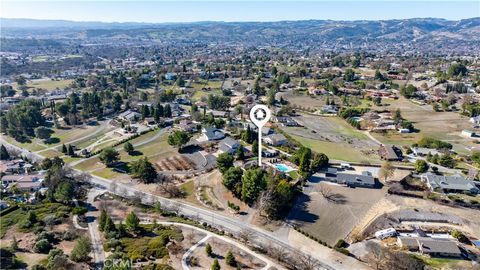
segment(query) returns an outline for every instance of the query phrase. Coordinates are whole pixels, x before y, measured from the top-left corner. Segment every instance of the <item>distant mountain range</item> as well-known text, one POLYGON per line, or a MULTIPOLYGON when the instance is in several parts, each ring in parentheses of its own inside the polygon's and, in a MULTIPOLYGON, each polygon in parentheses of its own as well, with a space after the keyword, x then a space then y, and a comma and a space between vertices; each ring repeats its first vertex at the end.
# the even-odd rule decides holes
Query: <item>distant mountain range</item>
POLYGON ((315 20, 268 22, 207 22, 185 23, 115 23, 93 22, 79 22, 59 20, 1 19, 2 38, 42 38, 83 40, 96 39, 150 40, 242 43, 246 45, 281 45, 289 46, 295 44, 311 45, 316 44, 361 46, 378 45, 384 43, 392 45, 399 44, 404 44, 429 48, 439 48, 457 46, 477 47, 480 40, 480 17, 455 21, 433 18, 425 18, 394 20, 366 21, 347 21, 315 20))

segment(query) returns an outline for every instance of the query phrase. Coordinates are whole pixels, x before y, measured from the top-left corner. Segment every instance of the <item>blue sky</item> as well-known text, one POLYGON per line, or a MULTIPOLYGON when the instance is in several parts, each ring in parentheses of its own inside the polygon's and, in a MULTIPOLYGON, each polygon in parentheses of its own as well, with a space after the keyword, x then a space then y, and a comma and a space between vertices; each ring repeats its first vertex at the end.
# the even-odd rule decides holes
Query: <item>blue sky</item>
POLYGON ((29 0, 1 0, 0 17, 7 18, 62 19, 66 20, 117 22, 182 22, 205 21, 270 21, 320 19, 345 20, 369 20, 432 17, 455 20, 474 17, 480 17, 480 1, 394 1, 390 0, 380 1, 362 1, 358 0, 344 1, 251 1, 234 1, 230 0, 220 1, 128 1, 97 1, 89 0, 81 1, 55 0, 51 1, 29 0))

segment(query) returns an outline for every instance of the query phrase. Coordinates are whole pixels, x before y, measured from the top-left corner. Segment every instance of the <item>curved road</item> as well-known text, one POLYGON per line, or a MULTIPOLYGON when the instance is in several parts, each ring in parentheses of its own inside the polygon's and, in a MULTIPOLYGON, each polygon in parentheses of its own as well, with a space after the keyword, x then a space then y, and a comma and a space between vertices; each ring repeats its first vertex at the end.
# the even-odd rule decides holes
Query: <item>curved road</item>
MULTIPOLYGON (((132 197, 141 198, 143 203, 152 205, 158 201, 165 208, 193 219, 205 222, 214 225, 218 228, 236 234, 243 232, 248 232, 252 244, 258 244, 267 247, 273 244, 282 248, 290 254, 302 254, 309 255, 313 258, 318 258, 318 256, 309 250, 302 252, 298 248, 291 245, 286 241, 263 229, 251 224, 246 223, 240 220, 225 216, 214 212, 210 210, 205 209, 182 202, 147 193, 136 189, 134 187, 96 176, 90 175, 92 184, 107 189, 113 193, 123 197, 132 197)), ((0 142, 8 148, 13 148, 18 150, 27 155, 35 160, 39 161, 44 158, 38 154, 30 152, 26 150, 13 145, 0 138, 0 142)), ((327 263, 319 261, 320 269, 327 269, 332 270, 336 269, 328 264, 338 265, 333 259, 327 263)), ((367 266, 358 261, 358 266, 363 269, 367 266)), ((84 174, 85 172, 75 169, 76 172, 84 174)))

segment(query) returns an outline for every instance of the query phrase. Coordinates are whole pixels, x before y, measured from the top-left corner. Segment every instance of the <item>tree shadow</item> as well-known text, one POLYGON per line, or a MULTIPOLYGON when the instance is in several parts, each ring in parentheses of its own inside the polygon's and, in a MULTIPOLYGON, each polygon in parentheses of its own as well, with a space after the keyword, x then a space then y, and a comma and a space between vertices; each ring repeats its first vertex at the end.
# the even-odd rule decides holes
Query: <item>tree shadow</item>
POLYGON ((180 149, 179 148, 179 153, 186 154, 190 154, 204 150, 200 146, 191 144, 191 145, 186 146, 180 149))
POLYGON ((296 202, 289 215, 289 219, 296 221, 301 222, 315 223, 319 218, 319 216, 308 211, 308 204, 311 200, 310 196, 303 193, 301 193, 298 197, 296 202))
POLYGON ((342 205, 348 202, 347 197, 343 195, 338 193, 331 193, 333 194, 324 195, 324 197, 328 202, 336 204, 342 204, 342 205))
POLYGON ((44 141, 46 144, 52 144, 59 143, 60 141, 60 139, 56 137, 52 137, 44 141))
POLYGON ((131 156, 138 156, 143 155, 143 152, 136 150, 132 151, 128 154, 131 156))

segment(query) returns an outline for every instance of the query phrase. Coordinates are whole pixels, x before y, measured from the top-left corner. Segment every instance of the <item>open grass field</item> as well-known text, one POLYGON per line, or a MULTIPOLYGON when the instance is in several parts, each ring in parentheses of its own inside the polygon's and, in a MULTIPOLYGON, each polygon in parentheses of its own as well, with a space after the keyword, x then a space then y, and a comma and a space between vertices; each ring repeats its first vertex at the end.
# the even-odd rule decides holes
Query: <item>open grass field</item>
POLYGON ((74 80, 61 80, 41 79, 37 79, 39 80, 35 80, 29 81, 27 83, 27 87, 30 88, 40 88, 45 89, 51 91, 57 89, 63 89, 69 85, 74 80))
POLYGON ((378 147, 377 143, 373 141, 364 133, 355 129, 339 117, 325 117, 314 115, 304 115, 294 118, 304 127, 281 127, 282 130, 303 145, 310 148, 314 151, 324 153, 332 159, 343 160, 353 162, 379 162, 379 157, 373 154, 372 149, 376 150, 378 147))
POLYGON ((462 130, 467 129, 472 130, 472 126, 468 121, 467 117, 461 115, 457 112, 434 112, 429 104, 423 106, 415 104, 408 100, 401 98, 398 100, 390 100, 386 102, 390 105, 381 108, 393 111, 400 109, 404 118, 414 123, 415 128, 419 129, 419 133, 406 134, 390 133, 385 135, 374 133, 371 134, 379 140, 386 143, 400 145, 410 145, 423 137, 428 136, 449 142, 454 146, 454 150, 461 153, 468 153, 470 148, 476 145, 472 140, 461 137, 460 134, 462 130))

